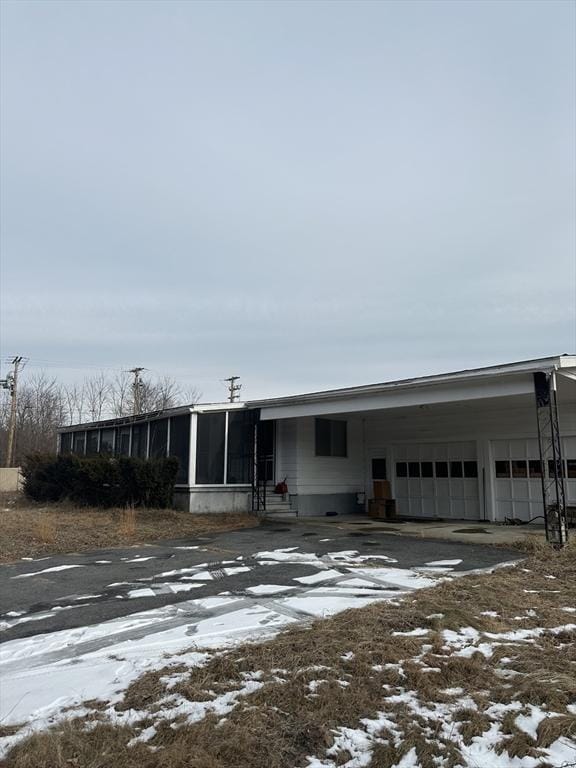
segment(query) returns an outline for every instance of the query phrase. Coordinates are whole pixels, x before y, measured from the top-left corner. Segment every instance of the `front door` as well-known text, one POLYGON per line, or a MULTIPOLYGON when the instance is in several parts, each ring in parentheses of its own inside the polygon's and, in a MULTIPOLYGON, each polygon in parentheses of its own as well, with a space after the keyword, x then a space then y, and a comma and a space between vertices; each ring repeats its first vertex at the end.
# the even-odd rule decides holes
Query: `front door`
POLYGON ((275 458, 274 454, 275 438, 275 421, 258 421, 257 444, 258 476, 260 480, 269 484, 274 483, 275 469, 275 458))

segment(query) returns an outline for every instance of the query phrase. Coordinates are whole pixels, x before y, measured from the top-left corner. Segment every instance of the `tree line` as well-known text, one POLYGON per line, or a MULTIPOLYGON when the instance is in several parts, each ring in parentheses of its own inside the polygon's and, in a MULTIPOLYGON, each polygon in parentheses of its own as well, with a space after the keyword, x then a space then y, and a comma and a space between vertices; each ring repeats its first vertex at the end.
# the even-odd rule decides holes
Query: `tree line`
MULTIPOLYGON (((129 373, 122 372, 112 377, 102 373, 86 378, 80 383, 64 384, 42 372, 20 380, 17 395, 15 464, 19 465, 25 455, 33 452, 52 453, 56 451, 58 427, 134 414, 134 395, 133 380, 129 373)), ((167 376, 156 380, 142 378, 139 387, 139 411, 143 413, 198 402, 200 394, 196 388, 184 389, 173 379, 167 376)), ((0 466, 5 466, 11 399, 8 390, 0 390, 0 466)))

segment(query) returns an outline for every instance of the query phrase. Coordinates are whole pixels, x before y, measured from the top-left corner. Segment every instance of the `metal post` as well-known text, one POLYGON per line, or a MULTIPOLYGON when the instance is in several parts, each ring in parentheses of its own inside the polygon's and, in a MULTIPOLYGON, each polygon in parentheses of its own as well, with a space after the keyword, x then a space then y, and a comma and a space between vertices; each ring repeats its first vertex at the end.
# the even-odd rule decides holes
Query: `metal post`
POLYGON ((564 464, 562 459, 561 444, 559 429, 555 373, 538 372, 533 374, 536 403, 539 448, 541 467, 541 480, 546 536, 548 542, 559 548, 565 545, 568 538, 566 512, 566 502, 564 476, 564 464))
POLYGON ((225 411, 225 427, 224 450, 223 485, 227 485, 228 475, 228 440, 229 418, 229 411, 225 411))
POLYGON ((257 513, 260 509, 258 487, 258 440, 257 435, 258 425, 258 421, 255 419, 253 430, 253 456, 252 479, 252 511, 257 513))

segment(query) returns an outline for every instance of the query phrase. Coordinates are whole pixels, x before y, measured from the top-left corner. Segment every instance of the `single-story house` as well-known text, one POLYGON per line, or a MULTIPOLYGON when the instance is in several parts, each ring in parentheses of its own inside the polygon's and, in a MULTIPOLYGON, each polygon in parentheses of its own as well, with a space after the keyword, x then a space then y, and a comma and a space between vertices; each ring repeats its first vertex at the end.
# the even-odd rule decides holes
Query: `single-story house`
POLYGON ((562 484, 567 505, 576 506, 576 354, 546 358, 355 387, 239 403, 197 404, 140 415, 66 427, 59 431, 59 452, 84 455, 105 454, 144 457, 176 456, 180 462, 175 493, 176 505, 192 512, 211 512, 289 508, 301 515, 365 512, 377 481, 385 480, 399 516, 494 521, 516 518, 526 521, 543 513, 543 486, 562 484), (274 495, 273 486, 285 480, 288 492, 283 499, 274 495), (538 391, 538 376, 552 396, 549 403, 538 391))

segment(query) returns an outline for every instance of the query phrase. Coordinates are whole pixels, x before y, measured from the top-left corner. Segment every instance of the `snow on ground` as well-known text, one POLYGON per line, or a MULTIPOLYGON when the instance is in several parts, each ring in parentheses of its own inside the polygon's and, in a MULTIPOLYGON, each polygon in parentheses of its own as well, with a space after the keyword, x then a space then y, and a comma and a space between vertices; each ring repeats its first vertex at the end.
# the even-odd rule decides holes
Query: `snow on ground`
POLYGON ((248 592, 255 595, 266 595, 277 594, 296 589, 296 587, 283 585, 271 584, 265 584, 246 588, 248 592))
POLYGON ((84 567, 86 567, 81 565, 61 565, 44 569, 40 571, 32 572, 11 577, 13 579, 18 579, 27 578, 39 575, 46 573, 55 572, 84 567))
POLYGON ((317 573, 308 576, 298 577, 294 580, 302 584, 313 584, 325 581, 329 581, 339 577, 342 575, 341 572, 333 569, 330 569, 325 571, 320 571, 317 573))
MULTIPOLYGON (((349 550, 319 555, 301 552, 293 547, 256 553, 252 559, 257 566, 222 567, 225 561, 162 572, 151 578, 171 580, 150 585, 150 576, 139 580, 144 586, 128 590, 127 598, 145 597, 193 589, 212 579, 215 572, 229 576, 252 570, 261 576, 261 582, 236 594, 190 600, 135 613, 98 624, 43 634, 4 643, 0 648, 0 721, 3 725, 26 722, 31 724, 17 735, 0 740, 0 754, 32 729, 41 729, 57 721, 65 708, 80 706, 83 700, 99 698, 113 702, 119 699, 128 685, 144 672, 175 663, 200 664, 207 656, 198 649, 218 649, 248 640, 263 639, 292 623, 331 615, 347 609, 364 606, 377 600, 388 600, 413 590, 431 586, 446 574, 421 574, 414 570, 383 566, 396 561, 386 556, 368 556, 349 550), (293 579, 293 585, 276 584, 267 580, 267 568, 282 562, 309 566, 316 569, 314 573, 293 579), (377 562, 379 567, 369 567, 368 562, 377 562)), ((47 572, 57 572, 74 566, 58 566, 26 575, 30 577, 47 572)), ((134 558, 129 562, 138 562, 147 558, 134 558)))
POLYGON ((426 565, 429 566, 453 566, 458 565, 462 563, 462 559, 449 559, 447 560, 442 560, 427 562, 426 565))
MULTIPOLYGON (((165 572, 157 576, 182 578, 127 591, 129 597, 154 596, 162 589, 174 592, 202 587, 197 579, 211 580, 213 570, 230 576, 251 570, 261 575, 261 582, 238 594, 222 593, 216 597, 193 599, 90 626, 38 635, 0 645, 0 721, 4 725, 25 722, 29 724, 16 735, 0 739, 0 755, 29 733, 49 726, 60 718, 83 714, 83 700, 99 698, 114 704, 133 680, 148 670, 184 663, 193 666, 205 663, 216 650, 249 640, 262 640, 293 623, 392 598, 438 583, 461 560, 428 562, 428 571, 383 566, 391 559, 362 556, 353 550, 318 556, 290 548, 254 554, 257 567, 225 568, 226 561, 165 572), (303 564, 317 569, 311 575, 295 577, 291 585, 267 582, 267 568, 280 562, 303 564), (379 562, 378 567, 369 567, 366 562, 379 562)), ((439 735, 458 744, 464 768, 537 768, 543 761, 557 767, 576 763, 576 745, 565 737, 559 738, 538 757, 510 757, 506 751, 498 753, 495 748, 504 738, 502 719, 512 711, 518 729, 534 739, 541 720, 559 715, 531 705, 524 707, 518 702, 495 704, 485 711, 492 721, 490 728, 467 744, 461 739, 455 711, 476 706, 462 688, 447 688, 443 692, 454 700, 441 703, 421 701, 415 691, 405 690, 383 698, 392 709, 373 719, 362 719, 357 728, 337 728, 333 745, 322 759, 310 754, 307 768, 361 768, 370 764, 373 747, 387 738, 396 747, 404 738, 392 708, 398 703, 407 708, 413 715, 438 722, 439 735), (341 757, 345 749, 350 757, 342 764, 341 757)), ((499 644, 532 643, 545 631, 557 633, 574 630, 576 625, 568 624, 545 630, 538 627, 498 633, 481 632, 472 627, 443 631, 444 646, 454 655, 466 657, 479 651, 488 659, 499 644)), ((224 718, 237 704, 240 698, 262 687, 257 674, 246 675, 238 688, 205 702, 190 701, 170 692, 155 719, 182 717, 192 724, 212 713, 224 718)), ((106 712, 113 722, 129 725, 148 713, 114 710, 111 705, 106 712)), ((419 763, 415 749, 411 748, 394 768, 418 768, 419 763)), ((147 741, 155 736, 155 725, 143 730, 133 741, 147 741)), ((418 627, 395 635, 424 637, 430 630, 418 627)), ((12 620, 33 620, 14 611, 12 620)), ((311 694, 322 681, 310 682, 311 694)), ((167 676, 175 685, 181 675, 167 676)))

